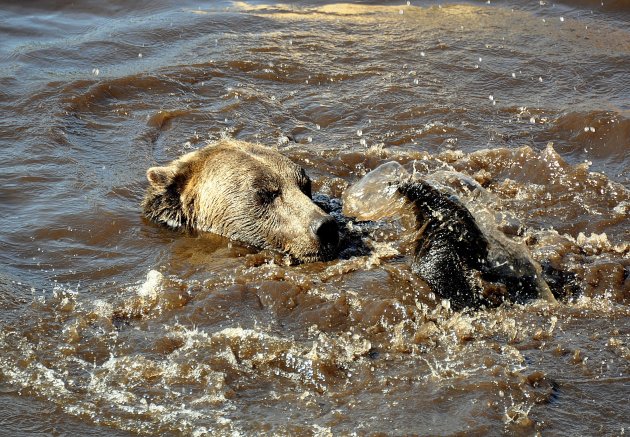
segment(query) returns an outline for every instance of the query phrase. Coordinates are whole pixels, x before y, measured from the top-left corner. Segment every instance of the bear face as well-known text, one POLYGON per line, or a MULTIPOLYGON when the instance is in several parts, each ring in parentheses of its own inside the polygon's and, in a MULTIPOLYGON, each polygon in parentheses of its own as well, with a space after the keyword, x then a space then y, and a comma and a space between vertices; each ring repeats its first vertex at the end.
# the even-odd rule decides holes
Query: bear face
POLYGON ((296 260, 306 262, 332 259, 336 254, 339 239, 337 225, 334 219, 314 204, 311 198, 311 181, 302 168, 276 151, 256 144, 232 140, 223 140, 217 143, 187 154, 165 166, 148 168, 147 175, 150 184, 142 204, 144 213, 150 220, 174 228, 194 229, 211 232, 261 248, 274 249, 288 254, 296 260))

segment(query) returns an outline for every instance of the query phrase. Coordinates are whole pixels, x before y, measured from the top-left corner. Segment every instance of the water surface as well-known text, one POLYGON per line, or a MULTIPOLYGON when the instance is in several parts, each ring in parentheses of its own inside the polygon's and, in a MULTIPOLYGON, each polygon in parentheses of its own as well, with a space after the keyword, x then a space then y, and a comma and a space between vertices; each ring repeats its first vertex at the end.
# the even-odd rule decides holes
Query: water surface
POLYGON ((353 2, 231 2, 191 3, 98 1, 5 3, 0 10, 0 142, 4 154, 0 188, 0 429, 11 435, 254 435, 488 434, 621 435, 629 428, 630 292, 630 10, 624 0, 574 2, 353 2), (329 262, 290 266, 279 254, 249 248, 213 235, 177 233, 146 222, 140 212, 146 169, 225 136, 272 145, 306 168, 322 198, 335 202, 349 185, 385 161, 416 162, 416 171, 430 176, 440 171, 457 171, 480 182, 505 234, 527 245, 535 259, 552 270, 564 297, 558 306, 540 302, 467 313, 451 312, 409 268, 411 253, 403 216, 400 221, 357 224, 372 253, 329 262))

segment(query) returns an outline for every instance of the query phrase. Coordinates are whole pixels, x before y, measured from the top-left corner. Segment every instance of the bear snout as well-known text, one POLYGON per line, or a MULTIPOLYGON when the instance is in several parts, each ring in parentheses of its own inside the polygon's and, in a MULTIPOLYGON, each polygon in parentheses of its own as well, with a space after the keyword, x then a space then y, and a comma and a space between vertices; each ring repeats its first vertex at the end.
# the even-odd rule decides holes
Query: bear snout
POLYGON ((335 256, 339 242, 339 230, 336 222, 329 214, 314 220, 311 224, 311 229, 319 241, 323 258, 330 259, 335 256))

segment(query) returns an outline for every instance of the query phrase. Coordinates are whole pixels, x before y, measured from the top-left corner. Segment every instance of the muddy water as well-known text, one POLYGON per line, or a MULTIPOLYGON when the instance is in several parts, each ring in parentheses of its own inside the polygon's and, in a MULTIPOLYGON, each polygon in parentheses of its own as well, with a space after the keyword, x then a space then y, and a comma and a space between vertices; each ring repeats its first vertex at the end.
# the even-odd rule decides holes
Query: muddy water
POLYGON ((625 1, 582 1, 569 4, 549 2, 363 2, 356 4, 293 1, 284 5, 249 2, 190 3, 175 7, 159 2, 28 2, 24 7, 6 3, 0 9, 0 141, 3 153, 0 190, 0 430, 10 435, 224 435, 465 434, 621 435, 630 428, 630 277, 630 10, 625 1), (306 168, 321 199, 336 208, 345 188, 381 163, 395 160, 430 178, 444 171, 460 173, 484 187, 484 202, 509 237, 527 245, 535 259, 545 266, 562 298, 559 305, 540 302, 465 313, 452 312, 410 269, 408 218, 350 225, 368 248, 335 261, 291 266, 278 254, 257 251, 212 235, 176 233, 144 221, 139 210, 147 168, 225 136, 273 145, 306 168))

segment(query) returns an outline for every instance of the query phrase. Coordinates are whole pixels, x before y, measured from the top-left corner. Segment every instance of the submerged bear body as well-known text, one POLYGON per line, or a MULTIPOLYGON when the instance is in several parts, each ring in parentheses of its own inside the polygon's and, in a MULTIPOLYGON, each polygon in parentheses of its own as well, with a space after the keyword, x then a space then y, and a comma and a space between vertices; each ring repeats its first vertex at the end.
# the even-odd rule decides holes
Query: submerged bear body
POLYGON ((165 166, 149 168, 146 173, 150 184, 142 204, 144 215, 153 221, 174 228, 194 229, 211 232, 260 248, 274 249, 288 254, 298 261, 329 260, 336 255, 338 240, 337 222, 311 201, 311 182, 303 169, 275 150, 260 145, 234 140, 224 140, 187 154, 165 166))

